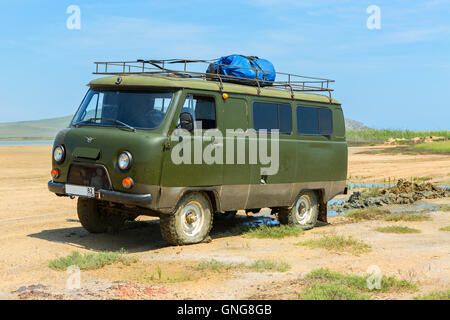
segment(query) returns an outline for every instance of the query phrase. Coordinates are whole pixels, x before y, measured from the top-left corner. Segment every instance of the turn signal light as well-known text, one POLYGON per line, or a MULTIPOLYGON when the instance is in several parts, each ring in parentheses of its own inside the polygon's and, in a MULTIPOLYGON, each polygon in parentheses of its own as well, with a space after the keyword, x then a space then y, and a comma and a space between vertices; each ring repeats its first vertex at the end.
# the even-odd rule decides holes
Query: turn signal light
POLYGON ((122 184, 124 188, 129 189, 133 187, 134 186, 134 182, 132 178, 128 177, 124 179, 123 178, 122 184))
POLYGON ((52 179, 53 178, 55 179, 59 177, 60 173, 59 169, 52 169, 51 172, 52 179))
POLYGON ((222 97, 224 100, 228 99, 229 95, 227 93, 223 93, 222 96, 222 97))

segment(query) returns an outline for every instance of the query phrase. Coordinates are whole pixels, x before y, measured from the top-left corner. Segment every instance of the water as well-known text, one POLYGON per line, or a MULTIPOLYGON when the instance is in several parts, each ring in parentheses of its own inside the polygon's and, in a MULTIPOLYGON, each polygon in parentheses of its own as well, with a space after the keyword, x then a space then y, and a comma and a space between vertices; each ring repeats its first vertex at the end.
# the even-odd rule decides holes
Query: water
POLYGON ((279 221, 273 215, 272 217, 272 213, 270 209, 265 209, 267 210, 262 210, 258 213, 253 215, 252 217, 253 219, 247 222, 245 222, 242 224, 252 227, 258 227, 262 225, 272 226, 276 226, 279 225, 279 221))
POLYGON ((423 204, 414 204, 405 206, 404 204, 401 208, 396 208, 389 210, 393 213, 412 212, 417 215, 421 215, 425 213, 439 210, 442 206, 441 204, 425 204, 421 203, 423 204), (416 211, 418 212, 413 212, 416 211))
POLYGON ((21 140, 15 141, 11 140, 7 140, 1 141, 0 139, 0 146, 20 146, 39 145, 53 145, 53 140, 21 140))
MULTIPOLYGON (((332 199, 328 202, 328 206, 329 205, 337 203, 341 203, 345 202, 348 198, 338 198, 336 197, 332 199)), ((340 215, 344 213, 345 212, 338 212, 335 210, 330 210, 330 208, 327 212, 327 216, 331 217, 340 215)))
POLYGON ((382 188, 395 186, 397 184, 391 184, 385 183, 387 184, 368 183, 347 183, 347 185, 351 191, 351 189, 362 188, 382 188))

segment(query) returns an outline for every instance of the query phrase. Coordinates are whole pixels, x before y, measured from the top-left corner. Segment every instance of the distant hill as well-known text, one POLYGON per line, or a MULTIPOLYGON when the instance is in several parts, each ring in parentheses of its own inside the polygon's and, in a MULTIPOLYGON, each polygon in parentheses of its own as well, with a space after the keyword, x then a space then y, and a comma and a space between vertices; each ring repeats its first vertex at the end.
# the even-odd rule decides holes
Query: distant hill
MULTIPOLYGON (((73 116, 67 116, 65 117, 55 118, 39 120, 18 122, 0 123, 0 139, 53 139, 58 131, 68 126, 73 116)), ((346 129, 349 130, 357 130, 370 129, 362 123, 351 119, 345 119, 346 129)))
POLYGON ((354 120, 349 119, 345 119, 345 125, 347 130, 364 130, 371 129, 362 123, 354 120))
POLYGON ((16 122, 4 123, 0 123, 0 139, 53 139, 58 131, 68 126, 73 116, 68 116, 64 117, 39 120, 29 121, 16 122))

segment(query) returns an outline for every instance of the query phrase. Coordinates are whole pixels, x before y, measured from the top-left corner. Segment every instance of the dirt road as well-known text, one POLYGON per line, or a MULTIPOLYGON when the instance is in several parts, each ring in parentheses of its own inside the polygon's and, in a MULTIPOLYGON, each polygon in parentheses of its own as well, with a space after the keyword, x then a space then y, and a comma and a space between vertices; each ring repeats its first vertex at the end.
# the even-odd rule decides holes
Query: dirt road
MULTIPOLYGON (((304 274, 315 268, 326 267, 338 271, 364 274, 369 266, 376 265, 385 274, 412 281, 420 286, 418 293, 380 294, 379 298, 408 298, 416 294, 450 287, 450 232, 438 231, 441 227, 450 225, 450 214, 440 211, 431 212, 431 221, 406 223, 410 227, 420 229, 423 233, 401 235, 385 234, 374 231, 375 227, 394 224, 383 221, 372 221, 348 224, 340 222, 340 218, 331 218, 330 225, 319 227, 298 236, 280 240, 247 238, 241 235, 231 236, 228 230, 254 218, 239 215, 236 220, 216 223, 212 232, 212 242, 183 247, 168 247, 159 235, 159 224, 157 219, 141 218, 138 222, 130 223, 118 234, 93 235, 81 228, 76 215, 76 201, 65 198, 58 198, 47 191, 46 184, 49 178, 51 148, 47 146, 30 146, 26 147, 0 147, 0 276, 0 298, 16 299, 24 296, 32 285, 44 285, 47 289, 38 298, 139 298, 142 291, 146 298, 165 299, 188 299, 293 298, 301 288, 301 280, 304 274), (67 272, 51 270, 48 266, 49 260, 70 254, 74 250, 89 252, 104 250, 116 251, 125 248, 129 255, 140 259, 137 263, 127 266, 119 264, 81 273, 82 290, 72 291, 66 290, 67 272), (370 252, 356 256, 352 254, 295 246, 296 242, 319 237, 324 234, 350 235, 367 243, 373 248, 370 252), (238 269, 219 272, 208 270, 199 271, 196 267, 202 259, 241 263, 247 263, 260 259, 286 261, 292 268, 286 272, 269 272, 261 273, 238 269), (155 273, 162 272, 166 281, 155 281, 149 274, 155 273), (116 281, 128 281, 132 283, 123 286, 116 281)), ((448 183, 450 179, 450 157, 428 156, 358 155, 359 149, 350 149, 349 174, 362 180, 382 175, 399 177, 426 176, 442 183, 448 183)), ((435 203, 450 204, 450 199, 426 200, 435 203)))

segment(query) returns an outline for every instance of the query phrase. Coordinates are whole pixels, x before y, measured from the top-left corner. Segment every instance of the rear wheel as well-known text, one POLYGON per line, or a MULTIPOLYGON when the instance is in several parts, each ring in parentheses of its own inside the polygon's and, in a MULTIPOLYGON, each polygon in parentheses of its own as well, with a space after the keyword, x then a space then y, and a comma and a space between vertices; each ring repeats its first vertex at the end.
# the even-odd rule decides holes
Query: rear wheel
POLYGON ((313 191, 308 190, 303 192, 298 195, 292 207, 284 208, 280 208, 278 218, 281 224, 296 226, 298 226, 304 229, 310 229, 314 227, 317 221, 319 212, 319 206, 317 194, 313 191))
POLYGON ((160 220, 160 227, 162 236, 170 245, 182 245, 199 243, 205 240, 209 235, 213 221, 212 206, 208 198, 203 193, 197 192, 192 192, 183 196, 177 205, 175 213, 166 215, 161 215, 160 220))
POLYGON ((77 205, 77 211, 80 222, 85 229, 91 233, 95 233, 112 232, 118 231, 125 222, 126 218, 120 215, 106 212, 106 209, 102 209, 98 204, 98 200, 94 199, 88 199, 79 197, 77 205))

